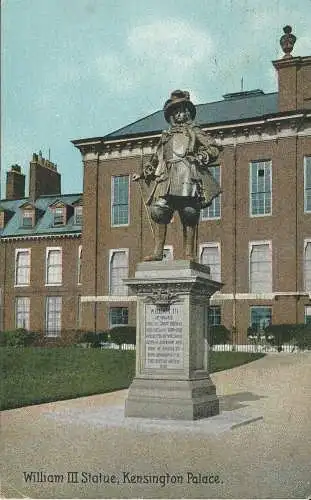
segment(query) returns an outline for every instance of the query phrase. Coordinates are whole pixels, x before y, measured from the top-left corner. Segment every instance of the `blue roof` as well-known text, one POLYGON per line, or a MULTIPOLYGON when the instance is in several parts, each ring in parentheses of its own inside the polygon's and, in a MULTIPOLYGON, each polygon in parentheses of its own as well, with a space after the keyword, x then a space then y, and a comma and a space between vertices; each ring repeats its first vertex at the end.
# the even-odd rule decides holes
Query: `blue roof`
POLYGON ((83 198, 81 193, 79 194, 53 195, 40 196, 34 203, 30 198, 25 198, 17 200, 0 200, 0 210, 8 210, 14 213, 3 229, 0 229, 0 237, 5 237, 49 235, 57 235, 65 233, 81 233, 82 226, 74 223, 74 215, 70 216, 66 224, 59 226, 54 226, 53 223, 54 219, 52 210, 48 208, 57 201, 60 201, 66 204, 71 205, 83 198), (21 226, 22 216, 22 210, 20 207, 26 203, 26 202, 33 203, 37 209, 41 211, 37 223, 34 227, 26 228, 21 226))
MULTIPOLYGON (((278 93, 273 93, 265 94, 259 90, 240 92, 224 96, 224 100, 210 103, 196 105, 196 116, 195 121, 198 125, 203 126, 214 125, 228 122, 232 122, 255 118, 278 113, 278 93)), ((163 110, 160 110, 135 122, 117 130, 105 136, 105 139, 113 139, 128 136, 156 133, 166 129, 168 125, 164 118, 163 110)))

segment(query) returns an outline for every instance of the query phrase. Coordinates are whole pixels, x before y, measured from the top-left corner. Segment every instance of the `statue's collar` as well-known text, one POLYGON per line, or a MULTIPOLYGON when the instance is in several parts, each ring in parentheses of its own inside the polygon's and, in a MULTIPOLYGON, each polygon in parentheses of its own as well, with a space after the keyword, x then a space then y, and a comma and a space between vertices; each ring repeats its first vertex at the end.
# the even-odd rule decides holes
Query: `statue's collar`
POLYGON ((167 133, 171 135, 171 134, 179 132, 186 132, 186 133, 192 128, 192 124, 186 123, 182 123, 184 124, 177 124, 171 125, 171 127, 165 132, 167 133))

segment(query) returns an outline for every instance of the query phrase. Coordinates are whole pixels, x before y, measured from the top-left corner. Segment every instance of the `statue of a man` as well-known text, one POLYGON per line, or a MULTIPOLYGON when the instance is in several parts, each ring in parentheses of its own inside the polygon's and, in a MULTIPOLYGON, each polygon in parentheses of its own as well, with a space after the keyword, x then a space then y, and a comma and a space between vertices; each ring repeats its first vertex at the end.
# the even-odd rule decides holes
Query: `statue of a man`
POLYGON ((178 211, 183 227, 183 241, 184 257, 191 260, 196 258, 195 238, 200 215, 200 210, 210 205, 213 199, 221 193, 220 187, 207 167, 216 160, 219 154, 219 149, 215 143, 208 138, 200 128, 193 123, 196 114, 196 110, 187 91, 175 90, 164 104, 164 115, 166 120, 170 125, 168 130, 163 131, 155 152, 148 163, 144 166, 141 174, 134 174, 132 178, 135 182, 143 177, 148 186, 152 183, 152 190, 146 203, 150 208, 151 218, 157 223, 155 237, 155 247, 152 255, 145 257, 144 261, 153 261, 162 260, 167 228, 167 224, 171 221, 174 211, 178 211))

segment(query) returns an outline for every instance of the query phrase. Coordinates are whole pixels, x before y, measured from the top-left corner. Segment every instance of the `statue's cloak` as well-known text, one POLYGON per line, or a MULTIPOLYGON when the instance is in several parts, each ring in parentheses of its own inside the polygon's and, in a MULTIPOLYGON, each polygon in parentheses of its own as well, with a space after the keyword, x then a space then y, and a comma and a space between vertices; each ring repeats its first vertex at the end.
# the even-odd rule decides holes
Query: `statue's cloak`
POLYGON ((211 204, 212 200, 220 194, 221 190, 220 186, 213 176, 209 168, 217 160, 219 153, 219 149, 215 142, 210 139, 199 127, 192 124, 185 124, 171 127, 168 131, 164 131, 157 145, 156 150, 149 162, 144 168, 144 176, 148 184, 152 182, 152 188, 147 201, 149 205, 160 197, 175 196, 185 196, 196 199, 197 203, 203 208, 211 204))

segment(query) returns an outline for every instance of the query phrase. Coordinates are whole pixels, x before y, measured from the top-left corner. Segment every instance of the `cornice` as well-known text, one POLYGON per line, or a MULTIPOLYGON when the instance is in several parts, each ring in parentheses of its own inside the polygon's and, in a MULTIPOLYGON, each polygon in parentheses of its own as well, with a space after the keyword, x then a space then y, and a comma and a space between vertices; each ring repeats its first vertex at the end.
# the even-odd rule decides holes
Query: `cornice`
POLYGON ((12 241, 25 240, 51 239, 59 239, 70 238, 68 239, 80 238, 82 234, 83 233, 80 232, 76 233, 72 233, 54 234, 48 233, 50 234, 34 235, 24 235, 12 236, 14 235, 6 236, 0 236, 0 243, 4 243, 12 241))
MULTIPOLYGON (((311 135, 311 111, 299 111, 301 112, 283 113, 272 116, 250 120, 246 120, 239 122, 202 126, 201 128, 213 139, 221 146, 234 145, 267 141, 299 136, 307 136, 311 135)), ((85 142, 79 147, 85 162, 99 160, 101 161, 134 157, 151 154, 153 153, 160 136, 158 133, 142 137, 126 138, 103 141, 85 142)))
POLYGON ((299 56, 297 57, 285 57, 281 59, 273 61, 272 62, 272 63, 276 69, 281 69, 281 68, 298 66, 298 67, 306 65, 310 65, 311 61, 311 56, 299 56))

